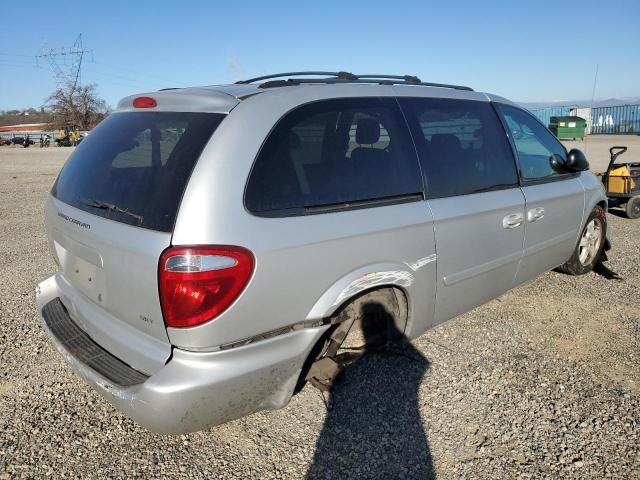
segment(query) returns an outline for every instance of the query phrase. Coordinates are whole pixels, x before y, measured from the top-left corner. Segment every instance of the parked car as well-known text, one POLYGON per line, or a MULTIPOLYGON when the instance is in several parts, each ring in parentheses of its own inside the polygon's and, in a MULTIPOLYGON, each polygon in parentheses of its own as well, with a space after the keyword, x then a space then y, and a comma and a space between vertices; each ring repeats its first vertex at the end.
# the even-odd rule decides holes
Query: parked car
POLYGON ((8 139, 1 137, 0 138, 0 146, 7 146, 11 145, 11 141, 8 139))
POLYGON ((15 145, 24 146, 22 147, 27 148, 35 143, 33 139, 31 139, 29 135, 25 136, 16 136, 11 139, 11 143, 15 145))
POLYGON ((160 433, 197 431, 262 409, 282 408, 307 378, 328 389, 339 367, 337 352, 350 328, 379 322, 380 339, 396 328, 410 339, 556 267, 575 276, 591 270, 607 244, 607 197, 580 150, 568 151, 532 114, 503 98, 458 86, 423 83, 415 77, 316 74, 263 76, 233 85, 168 90, 127 97, 72 154, 58 176, 46 204, 45 222, 51 253, 59 269, 36 287, 37 308, 45 330, 66 360, 98 392, 141 425, 160 433))

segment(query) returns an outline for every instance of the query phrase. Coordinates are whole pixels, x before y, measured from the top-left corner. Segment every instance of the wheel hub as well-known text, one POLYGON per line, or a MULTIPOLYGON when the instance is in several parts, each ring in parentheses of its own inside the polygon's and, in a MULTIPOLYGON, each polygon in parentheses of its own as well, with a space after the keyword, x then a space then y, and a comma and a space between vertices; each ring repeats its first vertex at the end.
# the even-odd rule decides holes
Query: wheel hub
POLYGON ((587 225, 584 231, 579 244, 579 259, 582 265, 585 266, 593 262, 599 251, 602 240, 602 224, 599 219, 593 218, 587 225))

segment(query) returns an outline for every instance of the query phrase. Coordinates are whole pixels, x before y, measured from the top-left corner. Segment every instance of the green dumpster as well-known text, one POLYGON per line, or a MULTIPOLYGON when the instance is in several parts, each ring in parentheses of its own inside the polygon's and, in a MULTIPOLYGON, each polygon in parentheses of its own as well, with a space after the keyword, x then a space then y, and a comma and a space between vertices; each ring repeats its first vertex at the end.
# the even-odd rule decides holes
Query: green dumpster
POLYGON ((584 139, 586 128, 586 120, 580 117, 574 116, 554 116, 550 118, 549 129, 554 133, 559 140, 567 140, 584 139))

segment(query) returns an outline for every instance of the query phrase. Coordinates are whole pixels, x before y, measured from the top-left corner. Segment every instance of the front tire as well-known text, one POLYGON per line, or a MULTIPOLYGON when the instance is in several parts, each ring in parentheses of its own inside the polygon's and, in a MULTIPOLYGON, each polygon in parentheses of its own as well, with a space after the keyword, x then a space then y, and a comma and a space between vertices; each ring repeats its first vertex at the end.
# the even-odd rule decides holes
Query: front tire
POLYGON ((577 245, 572 255, 569 260, 559 267, 559 270, 570 275, 583 275, 591 271, 600 258, 605 245, 607 226, 607 221, 604 209, 600 206, 596 206, 589 216, 582 231, 577 245))

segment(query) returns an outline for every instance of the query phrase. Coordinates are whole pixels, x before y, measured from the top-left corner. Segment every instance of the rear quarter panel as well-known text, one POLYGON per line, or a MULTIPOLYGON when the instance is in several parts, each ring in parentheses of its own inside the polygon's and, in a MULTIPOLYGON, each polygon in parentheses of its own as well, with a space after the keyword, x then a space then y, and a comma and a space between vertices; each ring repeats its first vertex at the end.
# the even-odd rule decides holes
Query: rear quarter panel
MULTIPOLYGON (((189 329, 167 329, 171 342, 184 348, 205 349, 237 341, 307 320, 327 317, 339 306, 338 298, 350 284, 377 274, 393 279, 410 279, 400 285, 409 297, 408 335, 418 334, 431 326, 435 285, 435 261, 420 261, 435 258, 433 226, 428 205, 423 201, 373 208, 286 218, 261 218, 246 212, 243 201, 245 186, 253 162, 263 142, 279 118, 298 105, 318 100, 351 96, 390 96, 394 91, 375 87, 352 86, 294 87, 298 93, 274 91, 254 96, 238 105, 217 129, 195 168, 181 204, 172 241, 174 245, 207 244, 239 245, 250 249, 256 257, 255 272, 246 290, 230 308, 211 322, 189 329)), ((381 283, 371 282, 372 288, 381 283)))

